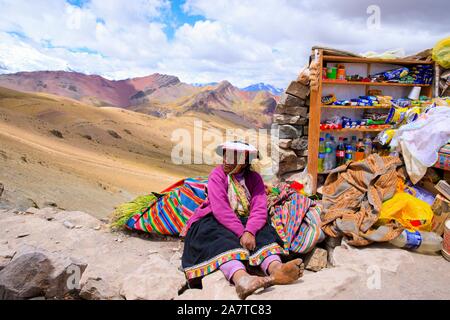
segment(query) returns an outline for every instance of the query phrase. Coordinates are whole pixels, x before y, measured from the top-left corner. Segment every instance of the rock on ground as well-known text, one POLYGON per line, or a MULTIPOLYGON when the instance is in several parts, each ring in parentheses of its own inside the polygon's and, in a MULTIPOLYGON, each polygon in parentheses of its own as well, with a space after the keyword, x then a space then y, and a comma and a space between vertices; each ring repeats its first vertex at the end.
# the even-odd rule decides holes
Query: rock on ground
POLYGON ((321 270, 325 268, 327 265, 327 251, 324 249, 316 247, 308 254, 304 261, 305 265, 305 269, 316 272, 321 270))
POLYGON ((87 265, 72 258, 66 257, 60 254, 52 253, 32 247, 25 247, 20 249, 15 255, 11 262, 0 272, 0 299, 22 299, 31 298, 42 295, 49 298, 63 299, 69 293, 76 289, 76 285, 70 286, 71 276, 77 272, 81 277, 87 265))
MULTIPOLYGON (((122 297, 120 291, 125 280, 130 281, 129 275, 137 276, 136 271, 142 267, 147 272, 140 277, 148 276, 151 270, 155 279, 165 279, 157 283, 157 287, 166 292, 163 299, 172 299, 176 297, 180 278, 180 272, 178 268, 180 264, 179 253, 182 243, 177 239, 167 239, 150 240, 147 235, 140 235, 135 233, 111 232, 105 223, 83 212, 61 211, 53 208, 38 209, 19 211, 15 210, 5 211, 0 211, 0 269, 3 265, 0 275, 5 272, 10 273, 7 269, 21 254, 23 246, 32 247, 36 250, 46 252, 46 256, 54 256, 81 261, 87 265, 86 270, 82 273, 80 283, 81 297, 85 299, 105 299, 140 298, 142 293, 134 294, 131 289, 124 291, 125 297, 122 297), (148 268, 156 251, 164 268, 160 268, 155 272, 148 268), (12 260, 11 254, 17 250, 12 260), (75 228, 66 228, 70 224, 75 228)), ((52 263, 53 258, 49 258, 49 262, 43 257, 39 255, 33 258, 43 264, 52 263)), ((25 297, 30 298, 35 295, 42 296, 42 292, 32 291, 25 297)), ((151 289, 147 294, 145 298, 153 298, 151 289)), ((156 292, 156 297, 161 297, 161 293, 156 292)), ((14 279, 8 275, 6 279, 14 279)))
POLYGON ((122 300, 122 297, 118 295, 119 291, 117 288, 112 288, 109 283, 100 278, 95 278, 90 277, 86 281, 81 289, 79 296, 83 299, 88 300, 122 300))
POLYGON ((120 294, 128 300, 167 300, 172 299, 178 295, 178 291, 186 282, 184 274, 169 262, 158 254, 151 255, 151 256, 134 271, 124 278, 120 292, 120 294))

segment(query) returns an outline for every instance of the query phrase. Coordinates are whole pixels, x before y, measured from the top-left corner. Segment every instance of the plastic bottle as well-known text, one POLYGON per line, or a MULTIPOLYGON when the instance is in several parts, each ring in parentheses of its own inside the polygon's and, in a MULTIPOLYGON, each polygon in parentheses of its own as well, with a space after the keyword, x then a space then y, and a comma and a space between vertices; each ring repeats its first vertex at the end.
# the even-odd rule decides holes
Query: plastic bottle
POLYGON ((343 142, 344 140, 344 147, 345 149, 343 150, 346 150, 348 145, 349 145, 348 140, 348 138, 344 138, 343 142))
POLYGON ((338 144, 336 148, 336 166, 340 166, 344 164, 345 162, 345 150, 344 141, 343 137, 340 137, 339 140, 338 144))
POLYGON ((369 134, 368 133, 365 137, 364 142, 364 149, 365 147, 364 154, 365 158, 366 158, 372 154, 372 140, 369 134))
POLYGON ((318 172, 323 172, 324 170, 325 152, 325 145, 324 138, 320 138, 319 147, 318 167, 318 172))
POLYGON ((325 136, 325 142, 324 140, 325 146, 325 152, 324 163, 323 168, 324 166, 324 171, 330 170, 328 168, 329 156, 327 148, 327 144, 328 144, 330 139, 330 135, 328 132, 325 136))
POLYGON ((356 151, 357 137, 356 136, 352 136, 352 140, 351 143, 353 150, 353 152, 357 152, 356 151))
POLYGON ((333 158, 335 159, 335 151, 333 146, 332 137, 328 134, 326 134, 325 143, 325 155, 324 170, 327 171, 334 169, 333 158))
POLYGON ((352 145, 348 144, 350 145, 347 145, 345 155, 345 163, 348 163, 352 161, 353 159, 353 149, 352 145))
POLYGON ((361 139, 359 139, 356 145, 356 150, 354 155, 354 159, 355 161, 359 161, 364 159, 364 149, 365 151, 363 140, 361 139))
POLYGON ((337 145, 334 136, 331 136, 330 138, 330 142, 332 147, 331 162, 331 167, 332 169, 336 168, 337 164, 336 157, 336 151, 337 145))
POLYGON ((418 231, 412 232, 405 229, 400 235, 400 236, 390 241, 390 243, 396 246, 401 248, 410 249, 416 252, 426 254, 437 254, 441 250, 443 238, 433 232, 418 231))

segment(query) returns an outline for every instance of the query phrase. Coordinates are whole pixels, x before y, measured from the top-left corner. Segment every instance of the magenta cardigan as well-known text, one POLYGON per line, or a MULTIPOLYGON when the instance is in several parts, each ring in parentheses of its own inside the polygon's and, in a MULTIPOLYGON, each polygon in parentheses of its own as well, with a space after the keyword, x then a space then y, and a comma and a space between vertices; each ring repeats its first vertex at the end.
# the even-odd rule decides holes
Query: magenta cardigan
POLYGON ((212 213, 217 220, 224 226, 240 238, 246 230, 255 236, 257 232, 267 223, 267 197, 263 180, 259 174, 253 171, 246 171, 244 176, 245 180, 245 184, 251 196, 250 205, 250 212, 248 220, 245 227, 230 206, 228 198, 228 180, 221 164, 212 170, 208 178, 207 190, 208 192, 207 198, 196 210, 193 216, 188 220, 187 225, 183 233, 184 235, 192 224, 209 214, 212 213))

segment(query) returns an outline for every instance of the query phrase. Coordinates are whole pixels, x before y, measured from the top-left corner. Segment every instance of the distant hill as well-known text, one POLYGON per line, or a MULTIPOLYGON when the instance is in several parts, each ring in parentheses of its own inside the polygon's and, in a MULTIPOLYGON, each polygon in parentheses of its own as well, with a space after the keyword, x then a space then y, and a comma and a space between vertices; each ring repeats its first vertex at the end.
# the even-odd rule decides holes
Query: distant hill
POLYGON ((281 95, 285 89, 277 88, 269 84, 259 83, 258 84, 254 84, 241 89, 241 90, 246 91, 252 92, 257 91, 265 91, 277 96, 281 95))
MULTIPOLYGON (((202 85, 194 85, 181 82, 178 77, 158 73, 143 77, 121 80, 109 80, 97 75, 88 75, 76 72, 58 71, 39 71, 35 72, 24 72, 0 75, 0 86, 11 89, 24 92, 43 92, 73 99, 95 106, 111 106, 123 108, 163 118, 182 115, 188 112, 199 112, 220 115, 228 119, 237 121, 242 125, 249 127, 264 127, 269 124, 278 99, 277 95, 268 90, 258 90, 257 87, 241 89, 237 88, 227 81, 202 85)), ((278 92, 272 87, 272 92, 278 92)), ((266 89, 270 86, 264 85, 266 89)))
POLYGON ((196 86, 194 87, 199 87, 214 86, 218 84, 218 82, 211 82, 209 83, 193 83, 190 85, 196 86))
POLYGON ((175 84, 180 82, 177 77, 155 74, 145 77, 116 81, 109 80, 97 75, 88 75, 76 72, 58 71, 39 71, 35 72, 21 72, 13 74, 8 74, 0 75, 0 86, 11 89, 26 92, 43 92, 66 97, 86 102, 90 102, 96 105, 107 105, 121 107, 126 107, 130 105, 130 99, 140 91, 154 90, 168 85, 175 84))

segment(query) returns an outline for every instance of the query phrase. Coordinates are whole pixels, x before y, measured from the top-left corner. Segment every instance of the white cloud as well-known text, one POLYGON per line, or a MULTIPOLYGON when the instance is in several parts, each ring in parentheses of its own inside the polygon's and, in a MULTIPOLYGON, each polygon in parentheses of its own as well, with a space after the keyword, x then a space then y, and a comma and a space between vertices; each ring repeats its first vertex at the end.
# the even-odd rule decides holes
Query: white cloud
POLYGON ((0 66, 2 66, 9 72, 16 72, 34 70, 67 70, 69 67, 66 60, 52 57, 41 52, 30 45, 22 41, 16 36, 4 33, 0 33, 0 66))
POLYGON ((205 18, 192 24, 179 25, 170 40, 164 31, 174 25, 170 10, 171 3, 167 0, 92 0, 80 8, 59 0, 38 0, 32 1, 0 0, 0 63, 12 71, 69 68, 90 74, 95 73, 111 78, 126 78, 158 72, 176 75, 186 82, 211 82, 226 79, 239 86, 243 86, 258 82, 265 82, 284 87, 307 61, 311 46, 318 44, 359 52, 380 51, 402 47, 409 53, 432 47, 438 39, 448 36, 445 14, 449 8, 447 1, 438 0, 426 8, 433 12, 425 13, 423 3, 413 4, 408 1, 377 0, 381 10, 381 30, 369 30, 366 25, 367 16, 366 9, 372 0, 323 1, 265 0, 187 0, 183 8, 187 14, 200 15, 205 18), (8 32, 20 33, 22 37, 12 35, 8 32))

